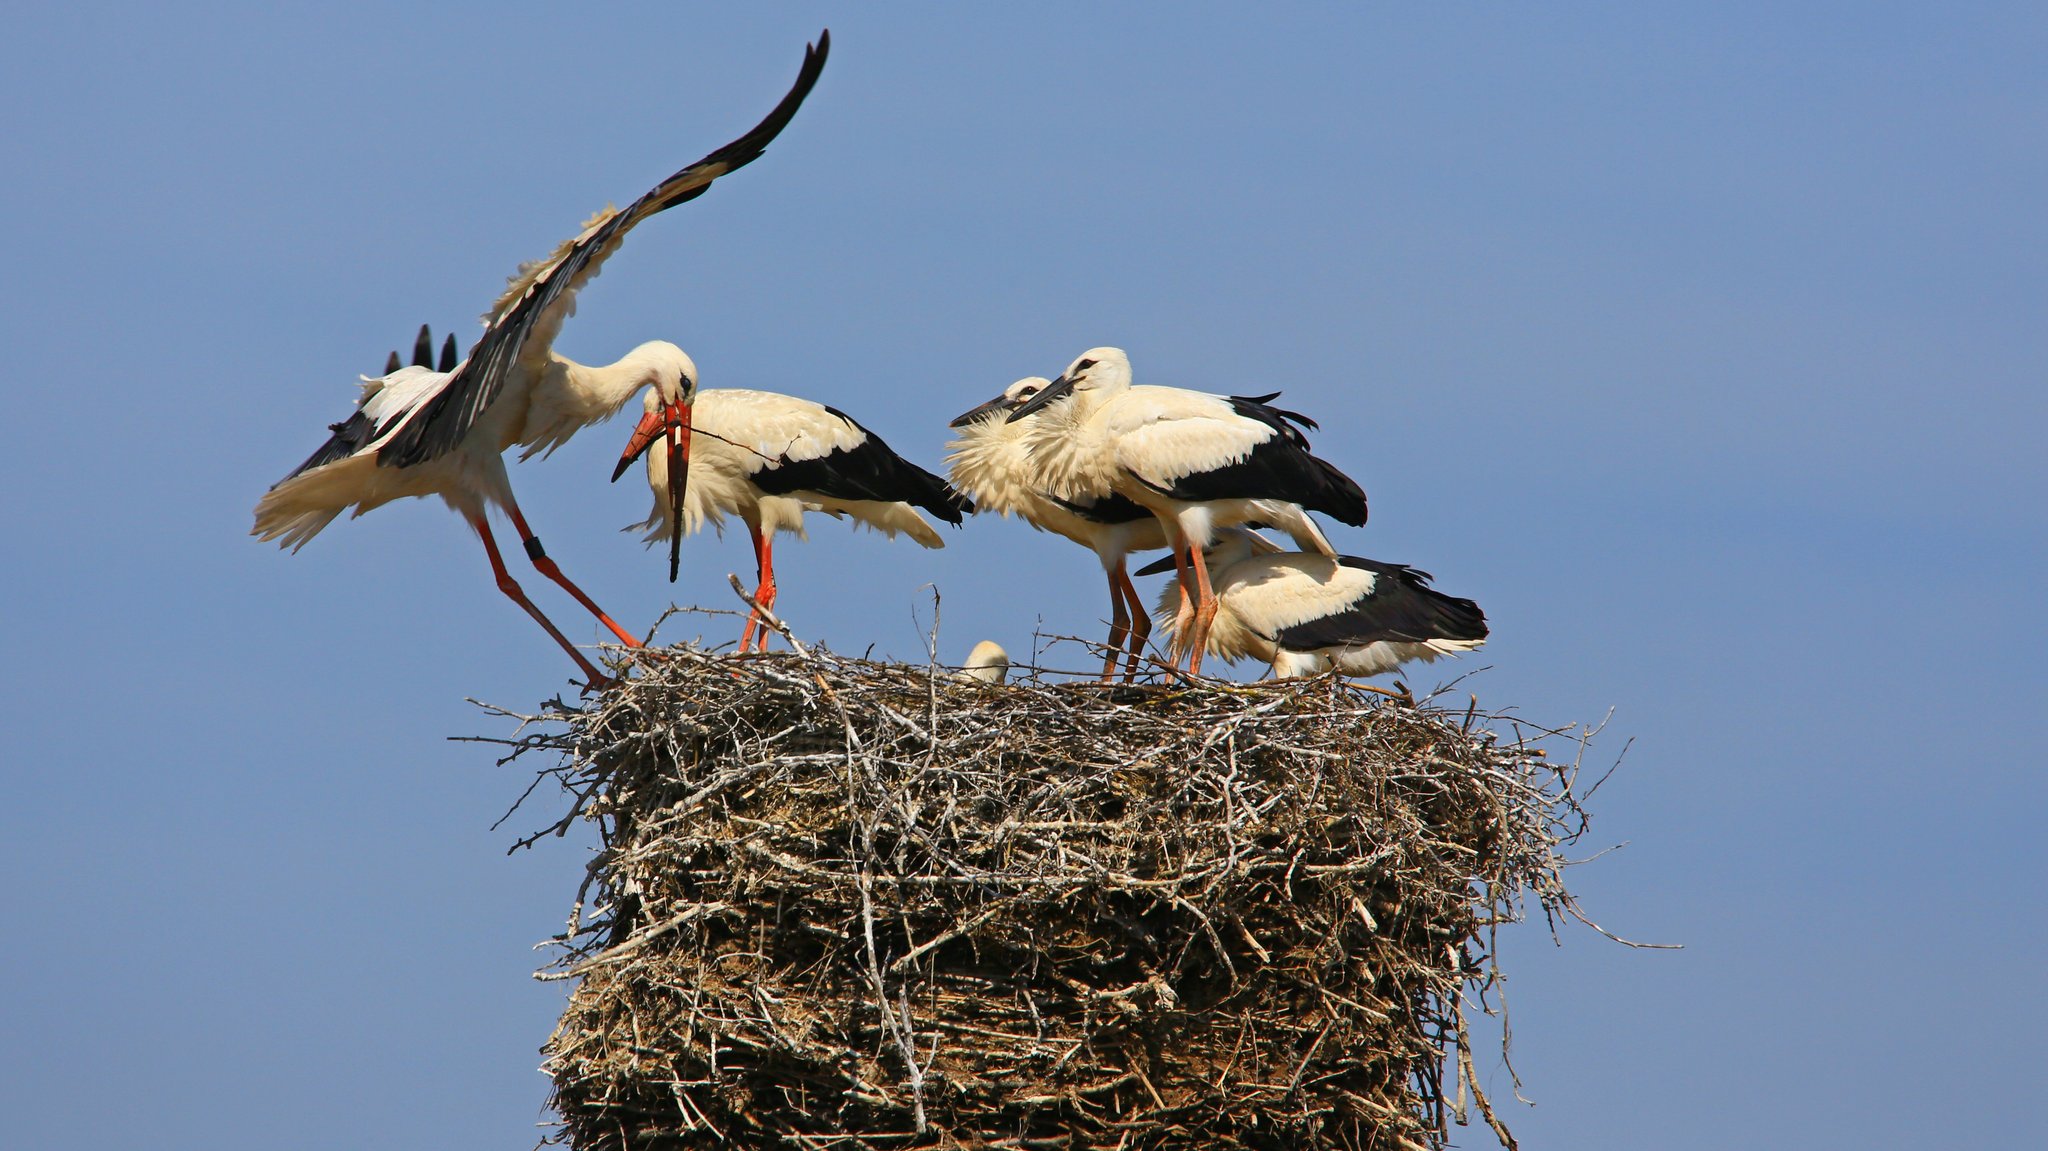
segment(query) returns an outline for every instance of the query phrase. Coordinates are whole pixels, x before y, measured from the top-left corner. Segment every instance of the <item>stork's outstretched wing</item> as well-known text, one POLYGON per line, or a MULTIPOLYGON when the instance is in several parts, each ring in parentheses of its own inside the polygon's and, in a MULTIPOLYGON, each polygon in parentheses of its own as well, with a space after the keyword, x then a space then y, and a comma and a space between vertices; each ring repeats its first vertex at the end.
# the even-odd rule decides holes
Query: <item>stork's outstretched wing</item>
POLYGON ((378 450, 379 465, 408 466, 435 458, 454 448, 501 391, 510 372, 524 359, 542 356, 572 309, 574 295, 598 270, 631 228, 654 214, 701 195, 714 180, 756 159, 792 118, 819 76, 829 50, 829 32, 822 32, 815 46, 809 45, 795 84, 770 114, 746 134, 671 175, 622 211, 607 210, 591 220, 583 232, 546 258, 523 267, 488 317, 486 330, 450 383, 378 450))

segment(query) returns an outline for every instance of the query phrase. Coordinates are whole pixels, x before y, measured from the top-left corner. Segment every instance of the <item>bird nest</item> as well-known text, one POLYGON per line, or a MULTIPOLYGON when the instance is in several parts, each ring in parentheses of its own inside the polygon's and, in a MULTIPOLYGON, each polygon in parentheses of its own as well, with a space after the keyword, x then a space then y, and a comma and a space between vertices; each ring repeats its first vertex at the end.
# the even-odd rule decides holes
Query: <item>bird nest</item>
POLYGON ((1471 1097, 1503 1143, 1513 1143, 1474 1080, 1466 1008, 1494 979, 1492 932, 1528 909, 1577 914, 1560 880, 1561 846, 1584 831, 1570 764, 1554 764, 1514 722, 1393 699, 1330 677, 1261 684, 1114 688, 1036 680, 994 687, 925 668, 806 652, 734 657, 678 646, 641 656, 634 679, 511 740, 513 755, 554 750, 572 810, 521 845, 592 819, 603 837, 547 978, 575 980, 567 1008, 545 1050, 561 1142, 586 1151, 755 1145, 821 1149, 990 1148, 1440 1148, 1471 1097))

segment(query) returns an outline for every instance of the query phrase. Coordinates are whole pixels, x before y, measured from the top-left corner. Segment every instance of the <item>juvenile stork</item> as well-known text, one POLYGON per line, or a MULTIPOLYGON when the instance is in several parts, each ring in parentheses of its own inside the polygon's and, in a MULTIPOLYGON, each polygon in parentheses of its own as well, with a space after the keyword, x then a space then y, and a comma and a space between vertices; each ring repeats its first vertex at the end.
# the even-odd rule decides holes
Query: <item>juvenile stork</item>
POLYGON ((973 648, 962 667, 955 672, 956 678, 1001 686, 1006 680, 1012 663, 1001 645, 991 640, 982 640, 973 648))
POLYGON ((1216 604, 1203 552, 1224 526, 1261 523, 1288 533, 1302 548, 1328 556, 1335 551, 1306 513, 1316 510, 1354 527, 1366 523, 1368 501, 1359 485, 1327 462, 1311 454, 1301 429, 1316 427, 1307 417, 1268 406, 1263 398, 1227 397, 1175 388, 1132 385, 1129 359, 1121 349, 1098 347, 1080 355, 1060 377, 1006 417, 1014 423, 1044 411, 1025 441, 1035 474, 1054 497, 1070 500, 1119 494, 1150 510, 1161 521, 1181 574, 1193 570, 1192 598, 1184 577, 1175 633, 1189 638, 1188 671, 1198 674, 1216 604))
MULTIPOLYGON (((1013 422, 1007 416, 1033 399, 1052 382, 1042 377, 1026 377, 1010 385, 998 396, 951 421, 961 434, 949 447, 948 466, 954 485, 976 501, 977 510, 1018 516, 1037 529, 1058 534, 1095 552, 1109 582, 1113 613, 1102 682, 1109 682, 1127 649, 1125 680, 1133 679, 1153 624, 1128 573, 1126 561, 1130 553, 1165 549, 1168 545, 1165 525, 1151 510, 1119 494, 1063 499, 1050 494, 1052 483, 1028 450, 1027 440, 1047 413, 1041 412, 1013 422)), ((1257 501, 1249 508, 1253 522, 1290 525, 1326 547, 1319 530, 1295 506, 1276 501, 1257 501)), ((1275 397, 1232 398, 1259 405, 1275 397)))
MULTIPOLYGON (((942 548, 944 542, 916 508, 957 526, 973 507, 939 477, 898 456, 882 439, 836 408, 797 397, 742 388, 696 391, 690 416, 679 426, 672 419, 673 406, 657 388, 649 388, 643 400, 644 415, 613 472, 615 482, 643 452, 654 500, 649 519, 631 527, 648 529, 647 543, 670 542, 670 580, 677 576, 680 538, 708 524, 722 532, 725 515, 736 515, 747 525, 757 561, 756 605, 771 610, 777 595, 772 552, 773 534, 787 531, 804 539, 804 512, 815 511, 856 521, 892 537, 904 533, 927 548, 942 548), (688 485, 676 483, 670 456, 688 468, 688 485), (647 451, 658 441, 667 441, 670 451, 647 451)), ((758 612, 750 612, 739 650, 747 651, 759 623, 758 612)), ((758 650, 765 650, 771 629, 760 623, 758 650)))
POLYGON ((1112 615, 1102 682, 1109 683, 1128 649, 1127 679, 1134 676, 1152 625, 1142 600, 1127 571, 1128 554, 1166 548, 1165 529, 1150 510, 1116 494, 1064 500, 1053 497, 1034 476, 1025 441, 1034 428, 1034 420, 1008 421, 1008 415, 1031 400, 1051 382, 1043 377, 1025 377, 1008 386, 1001 394, 954 419, 950 425, 961 433, 949 446, 947 462, 953 484, 974 500, 978 510, 1018 516, 1037 529, 1058 534, 1095 552, 1111 590, 1112 615))
POLYGON ((258 501, 252 534, 296 550, 351 506, 356 516, 398 498, 437 495, 466 520, 482 540, 499 589, 535 619, 575 661, 594 688, 606 680, 529 599, 506 569, 486 516, 495 507, 511 521, 536 569, 564 588, 627 646, 640 642, 610 618, 548 558, 513 497, 501 453, 523 446, 522 459, 548 454, 587 424, 610 418, 642 388, 654 384, 677 405, 670 418, 687 428, 696 368, 678 346, 664 341, 644 343, 610 366, 581 365, 556 354, 551 345, 574 308, 575 297, 636 224, 700 195, 716 180, 757 158, 794 115, 818 78, 830 47, 824 33, 807 50, 796 82, 773 111, 749 132, 667 178, 622 211, 606 208, 548 256, 522 266, 485 318, 486 329, 465 360, 439 372, 418 364, 364 379, 356 413, 331 427, 331 438, 258 501))
MULTIPOLYGON (((1333 669, 1352 677, 1388 673, 1409 660, 1427 661, 1481 647, 1489 632, 1484 614, 1474 601, 1445 595, 1430 588, 1428 572, 1358 557, 1284 552, 1252 531, 1226 528, 1207 556, 1218 607, 1205 641, 1209 652, 1231 663, 1250 655, 1269 663, 1276 678, 1316 674, 1333 669)), ((1138 572, 1143 575, 1169 571, 1173 565, 1163 560, 1138 572)), ((1162 611, 1176 593, 1169 587, 1159 597, 1162 611)), ((1178 650, 1189 637, 1177 632, 1171 643, 1178 650)))

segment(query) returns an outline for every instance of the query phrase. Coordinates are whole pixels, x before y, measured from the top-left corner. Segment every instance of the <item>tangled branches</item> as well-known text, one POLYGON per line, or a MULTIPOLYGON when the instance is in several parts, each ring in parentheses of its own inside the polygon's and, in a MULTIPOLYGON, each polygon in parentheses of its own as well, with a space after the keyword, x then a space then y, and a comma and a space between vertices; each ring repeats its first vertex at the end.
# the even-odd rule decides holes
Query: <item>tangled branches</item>
POLYGON ((550 977, 578 981, 546 1054, 564 1141, 585 1151, 749 1145, 807 1148, 1440 1148, 1469 1091, 1502 1141, 1513 1145, 1472 1078, 1463 1003, 1490 980, 1492 927, 1520 917, 1530 894, 1547 915, 1573 910, 1559 879, 1559 848, 1584 827, 1568 767, 1462 713, 1396 703, 1330 678, 1203 688, 969 683, 920 668, 806 652, 734 658, 678 646, 642 659, 640 675, 515 750, 562 752, 554 774, 576 799, 563 821, 595 819, 603 837, 550 977))

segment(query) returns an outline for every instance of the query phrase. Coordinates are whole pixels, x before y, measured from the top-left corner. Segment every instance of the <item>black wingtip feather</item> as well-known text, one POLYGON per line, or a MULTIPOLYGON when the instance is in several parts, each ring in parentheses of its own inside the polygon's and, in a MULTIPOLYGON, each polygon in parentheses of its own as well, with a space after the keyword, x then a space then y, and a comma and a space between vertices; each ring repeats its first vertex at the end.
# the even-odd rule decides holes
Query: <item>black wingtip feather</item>
POLYGON ((388 376, 398 371, 403 365, 399 353, 394 349, 388 356, 384 369, 384 375, 388 376))
MULTIPOLYGON (((820 77, 830 46, 829 29, 822 31, 816 45, 807 44, 805 56, 795 83, 773 110, 748 132, 704 157, 697 164, 724 163, 730 171, 757 159, 792 119, 820 77)), ((706 183, 664 201, 657 210, 664 210, 702 194, 711 185, 706 183)))
POLYGON ((414 366, 431 368, 434 362, 433 357, 434 348, 429 325, 422 323, 415 340, 412 362, 414 366))
POLYGON ((455 335, 451 332, 447 336, 443 345, 437 370, 443 372, 452 372, 458 363, 458 349, 455 335))
MULTIPOLYGON (((378 450, 379 466, 405 467, 428 461, 456 448, 501 389, 537 316, 556 298, 561 284, 572 282, 604 238, 633 221, 696 197, 711 185, 709 180, 662 200, 653 200, 653 191, 594 232, 586 245, 577 248, 484 333, 461 371, 378 450)), ((746 134, 677 172, 678 176, 704 164, 723 164, 727 173, 757 158, 793 116, 820 76, 830 45, 829 30, 824 30, 815 45, 808 45, 797 81, 769 115, 746 134)))

